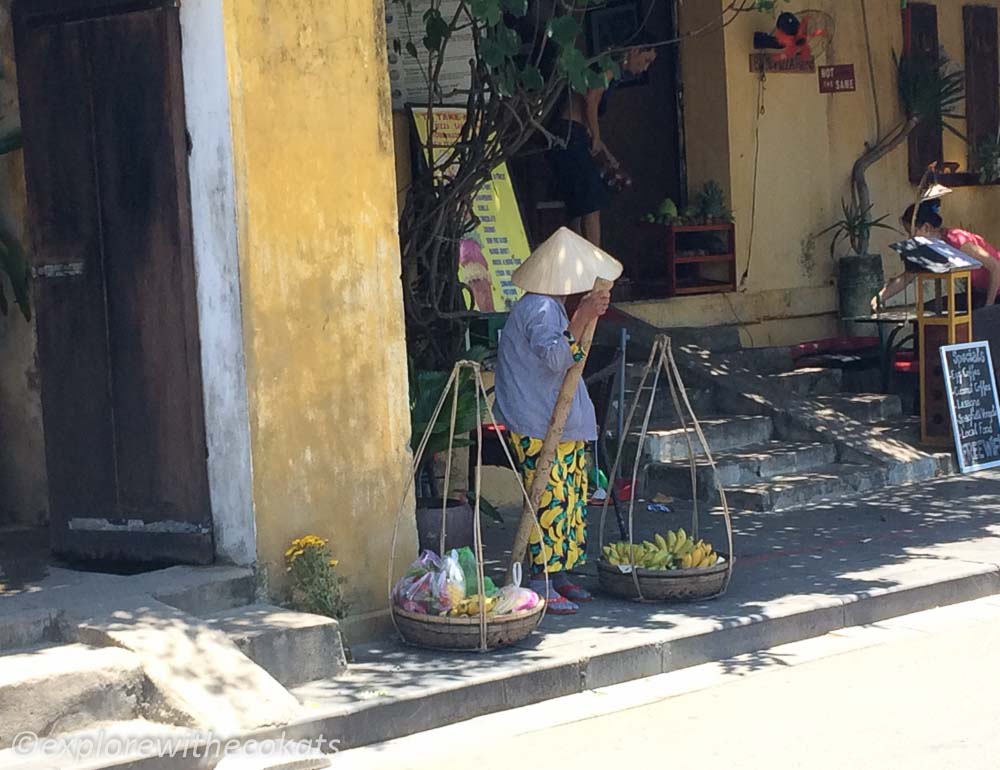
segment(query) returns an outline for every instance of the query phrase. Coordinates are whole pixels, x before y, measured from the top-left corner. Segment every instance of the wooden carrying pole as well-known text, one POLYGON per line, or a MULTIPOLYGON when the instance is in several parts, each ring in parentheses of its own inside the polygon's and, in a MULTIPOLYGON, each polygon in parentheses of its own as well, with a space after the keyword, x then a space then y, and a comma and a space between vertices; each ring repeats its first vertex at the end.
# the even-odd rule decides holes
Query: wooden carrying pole
MULTIPOLYGON (((530 491, 530 501, 525 501, 519 526, 514 540, 508 577, 510 583, 515 564, 524 561, 531 533, 536 525, 537 510, 542 496, 550 479, 551 470, 575 394, 578 388, 591 346, 597 323, 595 319, 587 325, 582 338, 578 342, 583 352, 583 358, 568 370, 560 390, 536 466, 535 473, 530 491)), ((594 291, 611 290, 613 282, 598 278, 595 282, 594 291)))

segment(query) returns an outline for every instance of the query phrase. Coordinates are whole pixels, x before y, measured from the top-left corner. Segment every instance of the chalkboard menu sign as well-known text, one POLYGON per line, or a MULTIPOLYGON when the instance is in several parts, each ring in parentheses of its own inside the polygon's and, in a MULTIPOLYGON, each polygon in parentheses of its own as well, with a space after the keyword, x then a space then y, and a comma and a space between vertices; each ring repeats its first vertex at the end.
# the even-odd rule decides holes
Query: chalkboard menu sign
POLYGON ((971 472, 1000 466, 1000 405, 988 342, 975 342, 941 347, 941 355, 959 464, 963 473, 971 472))

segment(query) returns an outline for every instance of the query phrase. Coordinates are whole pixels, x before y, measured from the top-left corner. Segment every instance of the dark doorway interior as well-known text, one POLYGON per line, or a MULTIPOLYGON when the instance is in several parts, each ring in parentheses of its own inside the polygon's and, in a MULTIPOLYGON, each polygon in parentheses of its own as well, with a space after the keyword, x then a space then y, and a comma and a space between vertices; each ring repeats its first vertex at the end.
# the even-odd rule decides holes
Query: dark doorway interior
MULTIPOLYGON (((632 187, 613 196, 610 207, 602 214, 603 247, 626 265, 625 279, 616 288, 618 299, 644 298, 642 287, 651 276, 664 277, 663 255, 644 249, 636 233, 636 224, 644 214, 655 211, 665 198, 670 197, 681 206, 685 201, 679 83, 678 46, 660 46, 658 57, 647 76, 638 83, 616 89, 609 98, 608 109, 601 122, 603 139, 633 181, 632 187)), ((532 246, 539 244, 566 221, 561 203, 554 199, 551 170, 537 153, 514 159, 510 165, 532 246)), ((633 9, 639 20, 646 19, 645 32, 654 42, 675 38, 676 23, 674 3, 660 0, 628 0, 609 3, 604 9, 633 9)), ((588 25, 588 39, 594 36, 588 25)))
POLYGON ((65 558, 143 562, 209 563, 213 557, 188 181, 178 8, 171 2, 113 2, 109 0, 35 0, 15 4, 14 17, 31 237, 53 553, 65 558))

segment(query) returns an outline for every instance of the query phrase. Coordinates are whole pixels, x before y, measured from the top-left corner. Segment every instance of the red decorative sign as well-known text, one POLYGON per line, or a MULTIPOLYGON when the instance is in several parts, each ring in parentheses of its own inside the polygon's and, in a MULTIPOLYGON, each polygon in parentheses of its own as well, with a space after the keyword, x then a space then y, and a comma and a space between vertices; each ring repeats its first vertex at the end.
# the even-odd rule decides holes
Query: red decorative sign
POLYGON ((819 77, 819 88, 821 94, 843 93, 856 91, 856 85, 855 68, 853 64, 842 65, 822 66, 818 67, 819 77))

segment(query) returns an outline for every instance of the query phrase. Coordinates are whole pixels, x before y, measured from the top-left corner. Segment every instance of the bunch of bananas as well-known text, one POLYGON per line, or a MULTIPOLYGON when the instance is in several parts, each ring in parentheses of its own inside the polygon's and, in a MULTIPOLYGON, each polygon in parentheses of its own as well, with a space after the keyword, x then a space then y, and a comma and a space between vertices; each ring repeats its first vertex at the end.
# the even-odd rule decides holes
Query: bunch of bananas
POLYGON ((639 568, 653 570, 673 570, 712 567, 721 560, 712 545, 703 540, 693 541, 683 528, 675 532, 670 531, 665 535, 656 534, 654 538, 655 542, 646 541, 640 544, 632 544, 621 542, 604 547, 604 558, 612 565, 634 565, 639 568))
MULTIPOLYGON (((474 617, 479 616, 480 608, 479 598, 478 595, 460 600, 447 614, 453 617, 461 616, 474 617)), ((499 594, 492 597, 486 597, 485 602, 486 613, 489 614, 493 611, 500 598, 499 594)))

